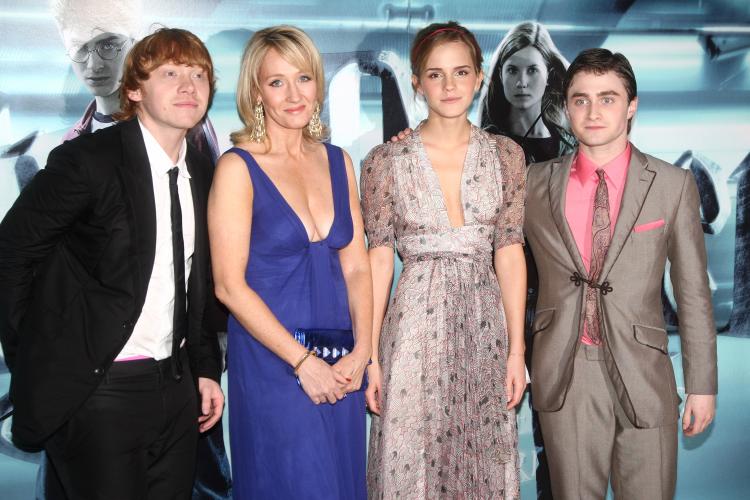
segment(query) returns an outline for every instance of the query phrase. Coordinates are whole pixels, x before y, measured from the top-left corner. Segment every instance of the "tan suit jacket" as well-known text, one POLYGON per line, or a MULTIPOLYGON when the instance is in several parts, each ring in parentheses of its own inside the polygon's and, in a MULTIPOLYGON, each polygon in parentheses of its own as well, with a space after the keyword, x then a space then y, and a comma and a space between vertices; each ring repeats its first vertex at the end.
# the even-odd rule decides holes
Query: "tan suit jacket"
MULTIPOLYGON (((699 210, 699 195, 692 174, 633 148, 619 214, 599 282, 608 281, 613 291, 605 295, 598 294, 605 339, 605 363, 619 400, 629 420, 638 428, 650 428, 677 422, 679 399, 668 349, 662 309, 661 286, 667 260, 671 263, 670 274, 678 306, 685 389, 687 394, 715 394, 717 390, 716 337, 706 269, 706 254, 699 210), (661 227, 634 233, 634 227, 660 220, 665 222, 661 227)), ((554 160, 530 166, 528 172, 525 232, 536 262, 539 276, 539 295, 533 327, 532 387, 534 408, 540 411, 556 411, 562 407, 572 378, 575 354, 580 345, 585 283, 578 286, 570 279, 575 272, 586 278, 587 273, 565 216, 565 196, 574 153, 554 160)))

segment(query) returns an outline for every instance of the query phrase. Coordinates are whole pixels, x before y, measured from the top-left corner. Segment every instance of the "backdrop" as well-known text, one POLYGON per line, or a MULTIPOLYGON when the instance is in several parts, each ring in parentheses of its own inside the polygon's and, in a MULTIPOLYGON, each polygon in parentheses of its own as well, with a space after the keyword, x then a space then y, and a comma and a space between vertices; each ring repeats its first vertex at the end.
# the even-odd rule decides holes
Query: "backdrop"
MULTIPOLYGON (((324 55, 328 91, 323 117, 332 127, 332 142, 347 149, 357 166, 369 149, 405 126, 415 126, 426 114, 422 103, 414 99, 409 82, 408 47, 416 31, 429 22, 455 19, 475 32, 485 55, 487 82, 496 69, 490 67, 492 56, 504 35, 522 21, 535 20, 546 26, 563 57, 572 60, 580 49, 600 46, 624 53, 632 62, 638 82, 640 104, 631 139, 640 149, 692 171, 699 184, 709 272, 718 335, 720 393, 716 421, 702 437, 680 440, 677 497, 681 499, 735 499, 750 493, 748 419, 750 371, 746 359, 750 358, 750 245, 750 173, 750 3, 744 0, 477 0, 449 1, 257 0, 165 0, 143 4, 136 0, 94 2, 111 8, 109 23, 119 29, 100 28, 100 32, 128 32, 136 39, 159 25, 189 29, 206 41, 217 68, 218 92, 209 113, 223 151, 229 146, 228 134, 239 127, 234 92, 243 46, 255 30, 274 24, 294 24, 309 32, 324 55)), ((23 186, 45 163, 47 154, 79 120, 104 82, 78 77, 69 58, 71 44, 61 36, 59 26, 75 26, 86 19, 87 11, 54 11, 46 0, 0 1, 0 216, 6 212, 23 186)), ((4 500, 33 498, 38 456, 21 453, 9 443, 9 418, 0 422, 0 486, 4 500)), ((534 498, 536 461, 528 403, 524 402, 518 414, 523 498, 534 498)), ((669 347, 678 380, 678 390, 684 397, 678 336, 671 334, 669 347)), ((678 329, 668 278, 664 290, 665 316, 672 334, 678 329)), ((7 413, 9 375, 0 357, 0 415, 7 413)), ((470 117, 480 123, 478 99, 470 117)))

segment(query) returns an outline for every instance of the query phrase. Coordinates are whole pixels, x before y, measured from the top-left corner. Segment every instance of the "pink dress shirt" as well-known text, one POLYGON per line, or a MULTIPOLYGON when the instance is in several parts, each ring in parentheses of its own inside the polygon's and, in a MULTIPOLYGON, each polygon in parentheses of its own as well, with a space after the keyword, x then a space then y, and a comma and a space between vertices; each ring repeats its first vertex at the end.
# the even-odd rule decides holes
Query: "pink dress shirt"
MULTIPOLYGON (((565 215, 585 267, 588 272, 590 265, 592 241, 593 206, 598 179, 596 169, 603 168, 609 196, 610 226, 612 233, 616 224, 631 156, 631 147, 629 143, 624 151, 605 165, 596 165, 579 150, 573 162, 567 187, 565 202, 565 215)), ((584 330, 581 340, 584 344, 594 345, 584 330)))

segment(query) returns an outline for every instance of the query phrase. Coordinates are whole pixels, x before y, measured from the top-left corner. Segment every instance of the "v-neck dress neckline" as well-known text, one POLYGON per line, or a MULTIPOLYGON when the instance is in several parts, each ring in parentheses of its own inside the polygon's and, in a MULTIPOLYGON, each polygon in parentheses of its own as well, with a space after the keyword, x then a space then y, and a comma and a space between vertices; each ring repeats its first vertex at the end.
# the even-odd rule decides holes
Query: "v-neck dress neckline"
POLYGON ((311 239, 301 218, 282 194, 276 185, 270 177, 251 154, 249 155, 255 165, 263 178, 267 183, 277 202, 282 208, 293 223, 300 231, 309 245, 320 244, 325 243, 330 237, 336 224, 338 216, 338 211, 336 205, 336 186, 334 180, 334 174, 332 166, 330 146, 326 143, 323 143, 326 151, 328 166, 334 216, 330 227, 325 237, 318 240, 311 239))
POLYGON ((437 207, 441 215, 443 225, 447 228, 453 230, 459 230, 469 224, 465 204, 466 196, 465 189, 467 176, 469 175, 473 165, 470 164, 472 158, 476 158, 475 150, 477 143, 475 136, 475 127, 472 123, 471 127, 469 141, 463 162, 459 188, 460 208, 463 220, 463 225, 452 226, 448 212, 447 199, 440 183, 439 177, 430 160, 420 134, 420 130, 425 122, 423 120, 413 132, 415 142, 417 149, 420 162, 426 174, 431 192, 432 199, 437 201, 437 207))

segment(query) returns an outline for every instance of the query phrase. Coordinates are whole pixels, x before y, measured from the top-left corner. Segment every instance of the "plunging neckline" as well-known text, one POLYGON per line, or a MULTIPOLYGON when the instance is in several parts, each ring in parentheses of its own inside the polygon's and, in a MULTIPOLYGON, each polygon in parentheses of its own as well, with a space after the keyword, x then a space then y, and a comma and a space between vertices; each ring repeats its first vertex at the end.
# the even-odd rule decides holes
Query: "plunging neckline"
POLYGON ((420 130, 424 121, 414 130, 413 134, 417 144, 419 154, 425 168, 429 171, 428 175, 432 180, 432 189, 436 189, 440 194, 442 212, 444 216, 446 225, 452 230, 457 230, 467 226, 467 217, 464 203, 465 197, 464 188, 466 184, 465 177, 469 169, 467 164, 474 142, 475 125, 471 124, 469 140, 462 165, 462 169, 459 181, 459 199, 460 207, 463 223, 457 226, 453 226, 450 219, 448 211, 447 200, 441 184, 440 179, 430 160, 420 134, 420 130))
POLYGON ((318 240, 311 239, 301 218, 282 194, 276 185, 252 154, 248 152, 250 156, 265 180, 267 181, 281 206, 286 210, 288 215, 294 222, 303 235, 309 245, 316 244, 320 244, 326 242, 330 237, 336 222, 338 214, 336 208, 335 189, 330 151, 327 144, 323 143, 327 159, 332 198, 333 212, 334 213, 332 221, 326 236, 318 240))

